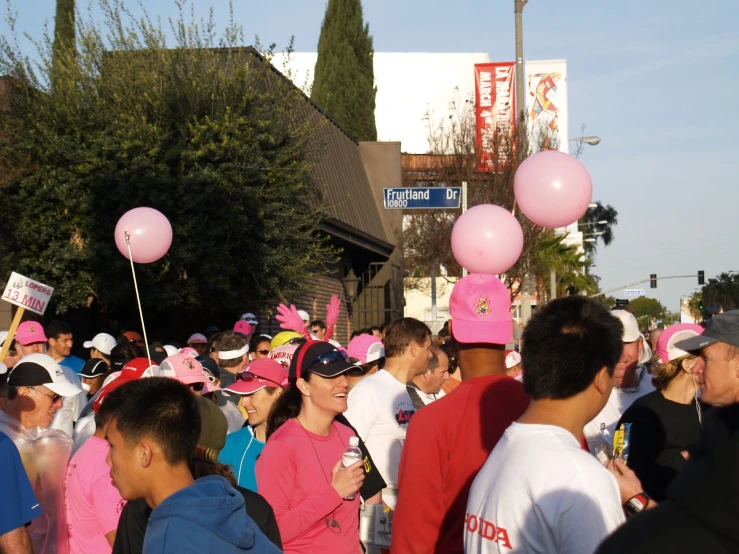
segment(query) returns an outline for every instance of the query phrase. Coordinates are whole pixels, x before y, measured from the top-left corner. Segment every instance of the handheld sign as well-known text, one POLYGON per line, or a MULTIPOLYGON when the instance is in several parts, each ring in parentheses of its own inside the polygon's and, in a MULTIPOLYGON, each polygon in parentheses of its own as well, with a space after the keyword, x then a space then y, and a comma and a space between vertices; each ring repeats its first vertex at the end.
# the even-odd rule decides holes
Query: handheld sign
POLYGON ((456 209, 460 207, 461 195, 461 187, 404 187, 400 188, 384 188, 384 207, 387 209, 456 209))
POLYGON ((39 282, 16 273, 12 272, 2 295, 2 299, 19 307, 16 313, 0 353, 0 361, 4 361, 18 326, 26 309, 40 315, 44 314, 54 289, 39 282))

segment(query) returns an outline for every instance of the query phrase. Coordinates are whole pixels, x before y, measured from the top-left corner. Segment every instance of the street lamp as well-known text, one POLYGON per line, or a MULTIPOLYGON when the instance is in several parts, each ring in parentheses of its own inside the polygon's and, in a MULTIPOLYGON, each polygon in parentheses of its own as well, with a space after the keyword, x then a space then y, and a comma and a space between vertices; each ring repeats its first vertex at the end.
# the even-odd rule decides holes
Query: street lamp
POLYGON ((601 142, 601 138, 596 136, 584 136, 582 137, 577 137, 568 140, 571 142, 577 142, 587 144, 593 146, 597 145, 601 142))
POLYGON ((516 121, 520 118, 521 113, 525 111, 525 84, 523 50, 523 28, 522 15, 524 6, 527 4, 528 0, 514 0, 515 24, 515 45, 516 67, 516 100, 517 106, 516 121))
POLYGON ((356 301, 359 281, 359 279, 350 267, 348 274, 342 279, 342 282, 346 296, 347 302, 350 307, 356 301))

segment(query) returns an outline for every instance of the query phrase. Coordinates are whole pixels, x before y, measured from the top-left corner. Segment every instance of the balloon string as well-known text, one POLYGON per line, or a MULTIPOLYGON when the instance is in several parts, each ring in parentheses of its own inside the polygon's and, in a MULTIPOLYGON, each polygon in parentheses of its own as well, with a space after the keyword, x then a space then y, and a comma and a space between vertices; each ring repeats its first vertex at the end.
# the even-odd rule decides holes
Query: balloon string
POLYGON ((512 215, 515 217, 516 210, 517 204, 515 198, 514 199, 512 211, 512 215))
POLYGON ((135 271, 130 242, 130 233, 125 230, 125 237, 127 245, 135 289, 136 296, 142 327, 146 352, 150 367, 152 365, 147 335, 143 315, 135 271))

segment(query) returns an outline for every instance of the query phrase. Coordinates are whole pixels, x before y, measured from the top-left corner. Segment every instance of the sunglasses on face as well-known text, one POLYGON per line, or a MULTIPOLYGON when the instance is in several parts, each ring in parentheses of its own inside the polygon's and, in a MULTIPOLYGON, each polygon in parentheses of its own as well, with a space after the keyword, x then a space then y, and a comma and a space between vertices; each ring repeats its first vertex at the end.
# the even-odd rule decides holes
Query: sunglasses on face
POLYGON ((264 350, 257 350, 256 352, 261 355, 263 356, 267 356, 270 352, 270 350, 266 349, 264 350))
POLYGON ((260 379, 274 384, 281 388, 281 384, 277 382, 267 378, 259 376, 249 372, 243 372, 236 376, 237 380, 244 382, 249 383, 255 380, 260 379))
POLYGON ((189 385, 192 390, 196 392, 200 392, 202 391, 204 387, 204 383, 202 382, 198 382, 196 383, 192 383, 189 385))

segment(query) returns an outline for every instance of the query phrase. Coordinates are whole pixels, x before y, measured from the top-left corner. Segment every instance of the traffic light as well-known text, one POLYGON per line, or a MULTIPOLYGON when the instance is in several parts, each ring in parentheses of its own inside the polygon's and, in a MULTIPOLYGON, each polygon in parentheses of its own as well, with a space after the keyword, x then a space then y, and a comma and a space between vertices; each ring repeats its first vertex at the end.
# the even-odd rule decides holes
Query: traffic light
POLYGON ((616 299, 616 307, 624 307, 628 305, 629 304, 629 300, 627 299, 616 299))
POLYGON ((698 273, 698 285, 704 285, 705 283, 704 276, 704 272, 703 270, 699 270, 698 273))
POLYGON ((650 288, 657 288, 657 275, 655 274, 650 274, 650 288))

